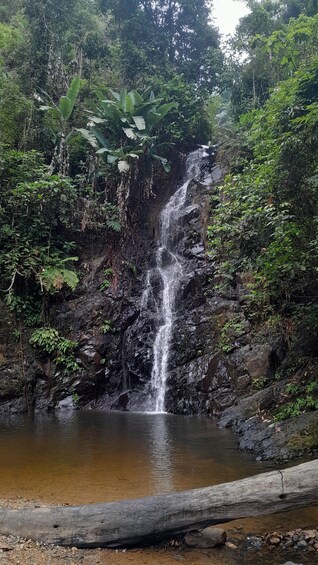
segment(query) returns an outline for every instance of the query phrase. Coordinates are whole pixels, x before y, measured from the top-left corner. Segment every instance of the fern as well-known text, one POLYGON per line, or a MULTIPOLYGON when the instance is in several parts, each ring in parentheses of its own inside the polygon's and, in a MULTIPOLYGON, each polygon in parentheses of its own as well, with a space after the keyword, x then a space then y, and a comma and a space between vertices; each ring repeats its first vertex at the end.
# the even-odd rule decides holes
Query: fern
POLYGON ((44 289, 48 292, 54 292, 60 290, 65 286, 69 287, 73 291, 74 291, 79 281, 77 274, 73 271, 69 269, 60 268, 52 267, 46 267, 39 275, 40 282, 44 289))
POLYGON ((121 225, 119 221, 111 219, 110 219, 106 221, 107 227, 111 229, 116 232, 120 232, 121 230, 121 225))

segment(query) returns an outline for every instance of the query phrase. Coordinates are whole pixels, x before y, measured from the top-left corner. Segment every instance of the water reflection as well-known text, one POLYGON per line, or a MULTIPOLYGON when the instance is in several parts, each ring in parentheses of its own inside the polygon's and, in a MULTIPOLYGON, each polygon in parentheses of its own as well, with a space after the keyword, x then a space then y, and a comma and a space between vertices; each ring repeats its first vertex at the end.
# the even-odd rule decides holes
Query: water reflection
POLYGON ((159 494, 171 492, 175 490, 173 476, 172 445, 173 441, 170 433, 169 420, 169 416, 165 414, 156 414, 151 417, 149 421, 149 446, 151 455, 150 459, 152 472, 154 479, 154 494, 159 494))

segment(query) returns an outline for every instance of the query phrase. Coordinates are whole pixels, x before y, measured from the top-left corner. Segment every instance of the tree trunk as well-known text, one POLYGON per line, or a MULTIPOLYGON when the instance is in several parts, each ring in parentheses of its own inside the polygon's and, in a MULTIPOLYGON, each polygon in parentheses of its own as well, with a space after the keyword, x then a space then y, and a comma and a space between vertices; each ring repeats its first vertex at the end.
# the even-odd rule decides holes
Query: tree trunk
POLYGON ((200 489, 133 500, 111 503, 87 505, 76 507, 48 507, 18 510, 8 509, 0 509, 0 534, 14 535, 66 546, 89 547, 119 547, 140 544, 149 544, 176 534, 230 521, 235 519, 281 512, 318 505, 318 460, 287 469, 274 471, 229 483, 200 489))

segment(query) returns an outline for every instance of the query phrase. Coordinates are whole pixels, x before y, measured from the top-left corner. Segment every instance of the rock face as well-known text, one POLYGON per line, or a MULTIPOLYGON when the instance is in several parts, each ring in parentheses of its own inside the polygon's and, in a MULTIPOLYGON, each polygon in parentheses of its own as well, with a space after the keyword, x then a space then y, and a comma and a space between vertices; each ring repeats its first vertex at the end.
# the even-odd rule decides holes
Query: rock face
MULTIPOLYGON (((0 414, 5 413, 74 408, 84 406, 123 410, 146 410, 153 363, 153 344, 159 323, 157 305, 162 289, 162 281, 155 276, 150 289, 147 273, 154 266, 158 232, 158 218, 160 209, 181 180, 181 167, 177 168, 168 183, 155 186, 157 197, 143 204, 141 217, 137 218, 129 238, 105 242, 102 238, 92 235, 80 244, 82 278, 76 292, 56 301, 52 313, 52 324, 61 334, 77 343, 76 358, 79 369, 73 374, 67 374, 47 358, 40 356, 29 346, 27 333, 14 339, 14 323, 3 304, 0 325, 0 414), (144 299, 147 291, 149 295, 146 303, 144 299)), ((184 208, 179 219, 180 233, 179 250, 186 260, 175 303, 175 317, 170 348, 165 410, 178 414, 218 415, 225 411, 222 425, 243 426, 244 418, 238 419, 232 415, 231 408, 252 391, 271 384, 276 370, 284 357, 286 348, 281 336, 269 334, 258 337, 252 330, 244 312, 244 296, 243 285, 225 290, 221 289, 216 267, 207 251, 207 223, 213 184, 204 181, 207 171, 203 171, 201 182, 194 180, 189 184, 184 208)), ((250 416, 255 416, 258 401, 262 405, 274 398, 256 393, 256 398, 247 401, 246 410, 256 406, 250 416)), ((242 432, 241 448, 254 449, 248 434, 242 432)), ((211 179, 220 180, 220 170, 212 167, 211 179)), ((207 159, 205 166, 211 169, 211 163, 207 159)))
MULTIPOLYGON (((180 228, 180 238, 176 242, 178 251, 186 260, 176 299, 175 316, 168 363, 169 367, 165 405, 167 411, 178 414, 194 414, 217 415, 232 405, 254 385, 259 386, 270 383, 286 351, 281 336, 270 336, 264 342, 264 334, 259 340, 251 331, 251 327, 244 314, 240 289, 233 289, 224 294, 216 289, 215 267, 206 249, 206 227, 213 185, 192 181, 188 186, 186 202, 178 221, 180 228)), ((158 325, 163 322, 158 318, 158 303, 162 289, 162 281, 153 268, 151 284, 147 275, 149 268, 154 267, 156 245, 154 241, 148 248, 147 266, 138 281, 138 288, 123 303, 124 307, 115 331, 119 338, 116 345, 117 356, 113 356, 108 364, 105 393, 98 403, 101 407, 128 410, 147 410, 153 361, 153 346, 158 325)), ((110 346, 114 347, 114 334, 109 339, 110 346)))
MULTIPOLYGON (((220 419, 219 424, 221 428, 227 427, 231 427, 238 433, 238 441, 240 449, 254 453, 259 460, 273 460, 282 461, 287 460, 294 456, 294 444, 296 439, 298 444, 303 436, 307 437, 310 429, 317 424, 317 412, 310 412, 282 422, 270 422, 263 419, 259 414, 259 412, 275 404, 284 388, 285 381, 282 381, 254 394, 239 400, 236 405, 231 407, 224 411, 220 419)), ((297 447, 298 455, 301 454, 301 448, 297 447)), ((305 448, 302 453, 305 454, 305 448)))
MULTIPOLYGON (((81 244, 81 262, 83 275, 76 294, 56 303, 53 309, 52 324, 64 336, 74 340, 78 345, 76 355, 79 368, 75 374, 67 374, 48 359, 37 355, 28 344, 28 334, 22 336, 17 343, 13 338, 14 324, 4 306, 2 310, 5 314, 0 322, 0 412, 5 413, 32 410, 72 409, 88 403, 92 406, 124 410, 146 409, 153 364, 153 345, 158 325, 158 302, 162 288, 160 277, 152 281, 151 294, 145 307, 144 297, 147 290, 147 273, 154 264, 158 229, 158 210, 180 179, 178 169, 165 187, 157 188, 158 198, 142 206, 143 214, 131 237, 120 245, 116 240, 107 244, 96 236, 81 244)), ((271 379, 281 356, 277 343, 251 343, 248 323, 245 318, 237 292, 224 296, 214 292, 215 267, 206 250, 206 227, 213 184, 195 181, 189 184, 184 208, 178 220, 180 227, 179 252, 185 257, 185 267, 176 299, 176 311, 169 357, 169 376, 167 384, 166 410, 181 414, 218 414, 233 404, 254 379, 271 379)), ((213 168, 212 178, 219 178, 218 168, 213 168)), ((207 158, 205 166, 212 166, 207 158)))
MULTIPOLYGON (((188 187, 186 202, 182 214, 178 219, 181 234, 177 251, 184 256, 186 261, 176 300, 176 309, 169 355, 169 375, 167 385, 165 409, 170 412, 180 414, 218 414, 225 408, 232 405, 240 389, 244 388, 244 382, 251 382, 252 376, 263 371, 271 373, 271 358, 274 354, 272 348, 264 346, 258 368, 253 366, 252 375, 247 372, 253 364, 252 355, 257 356, 256 345, 251 353, 245 352, 247 367, 242 375, 237 373, 236 368, 240 362, 239 357, 226 361, 217 342, 219 319, 229 320, 233 315, 240 318, 244 335, 248 327, 238 300, 217 297, 213 291, 214 265, 206 250, 206 223, 208 215, 211 186, 193 180, 188 187)), ((147 410, 150 383, 153 364, 153 346, 158 325, 163 322, 158 319, 158 303, 162 289, 162 281, 153 269, 151 285, 147 277, 149 270, 145 269, 142 277, 138 281, 139 294, 123 298, 123 309, 114 329, 117 337, 116 354, 108 362, 105 393, 98 403, 100 407, 130 410, 147 410)), ((154 266, 156 246, 154 242, 148 251, 148 269, 154 266)), ((109 336, 109 346, 114 349, 115 334, 109 336)), ((145 249, 143 257, 147 254, 145 249)))
MULTIPOLYGON (((120 407, 124 409, 125 401, 122 393, 126 388, 126 372, 130 372, 125 360, 126 333, 139 315, 141 291, 144 275, 152 258, 158 213, 164 202, 175 187, 182 174, 182 161, 175 165, 169 177, 156 177, 153 188, 157 196, 143 202, 139 218, 130 218, 130 238, 124 238, 111 234, 107 241, 104 235, 91 234, 79 237, 76 253, 80 258, 80 283, 73 294, 66 293, 57 297, 51 308, 50 323, 61 335, 78 343, 75 351, 78 370, 70 375, 61 367, 55 366, 51 359, 32 348, 28 343, 32 330, 20 332, 5 305, 0 302, 0 415, 21 412, 74 408, 89 403, 93 405, 106 391, 120 402, 120 407)), ((138 371, 142 380, 142 371, 138 371)))

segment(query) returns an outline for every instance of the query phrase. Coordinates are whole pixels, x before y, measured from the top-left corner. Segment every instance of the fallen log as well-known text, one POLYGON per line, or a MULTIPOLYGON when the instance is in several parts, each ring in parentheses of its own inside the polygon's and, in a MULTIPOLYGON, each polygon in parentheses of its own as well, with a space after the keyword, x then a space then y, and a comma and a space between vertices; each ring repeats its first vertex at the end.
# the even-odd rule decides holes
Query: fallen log
POLYGON ((152 543, 177 534, 241 518, 283 512, 318 505, 318 460, 282 470, 277 470, 229 483, 189 491, 111 503, 86 505, 74 507, 61 506, 53 507, 27 508, 19 510, 0 508, 0 533, 6 535, 16 535, 58 545, 83 547, 123 547, 131 545, 152 543))

